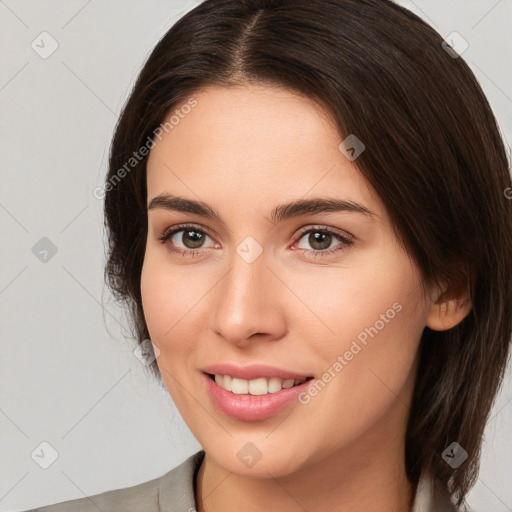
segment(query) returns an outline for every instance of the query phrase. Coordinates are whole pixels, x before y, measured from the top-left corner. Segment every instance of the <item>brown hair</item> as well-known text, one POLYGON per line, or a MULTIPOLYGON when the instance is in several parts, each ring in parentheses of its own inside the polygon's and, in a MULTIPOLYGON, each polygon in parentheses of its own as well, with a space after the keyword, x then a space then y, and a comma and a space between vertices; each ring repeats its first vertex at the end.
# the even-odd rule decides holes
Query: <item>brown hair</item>
MULTIPOLYGON (((139 148, 152 139, 170 110, 207 85, 228 86, 247 83, 279 85, 316 100, 331 113, 343 138, 354 133, 367 147, 354 163, 384 203, 401 243, 416 263, 426 283, 446 281, 469 289, 473 307, 467 317, 451 330, 439 332, 425 328, 420 345, 418 374, 406 433, 406 470, 411 481, 416 483, 423 469, 441 480, 460 505, 477 478, 483 432, 506 368, 512 325, 512 203, 503 193, 511 184, 506 153, 492 110, 468 65, 443 49, 441 36, 417 16, 388 0, 206 0, 181 18, 157 44, 140 73, 119 120, 112 143, 105 199, 105 220, 109 241, 106 280, 115 297, 129 305, 138 343, 149 337, 142 307, 140 281, 147 231, 146 157, 120 178, 120 171, 139 148), (466 461, 454 470, 441 458, 441 452, 455 440, 470 454, 466 461)), ((150 369, 160 378, 156 361, 150 369)))

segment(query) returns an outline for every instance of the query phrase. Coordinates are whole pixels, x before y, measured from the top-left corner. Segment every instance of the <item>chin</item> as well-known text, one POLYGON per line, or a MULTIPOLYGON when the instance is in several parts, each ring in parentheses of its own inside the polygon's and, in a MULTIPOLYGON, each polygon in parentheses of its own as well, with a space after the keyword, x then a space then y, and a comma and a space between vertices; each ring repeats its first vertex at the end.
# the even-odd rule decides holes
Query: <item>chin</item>
POLYGON ((308 454, 302 450, 298 450, 296 446, 304 446, 308 441, 294 443, 289 441, 285 445, 281 439, 271 440, 272 434, 266 438, 267 433, 259 439, 255 436, 242 436, 231 438, 223 443, 214 442, 205 444, 201 443, 208 456, 224 469, 238 475, 258 478, 283 477, 296 472, 307 464, 308 454))

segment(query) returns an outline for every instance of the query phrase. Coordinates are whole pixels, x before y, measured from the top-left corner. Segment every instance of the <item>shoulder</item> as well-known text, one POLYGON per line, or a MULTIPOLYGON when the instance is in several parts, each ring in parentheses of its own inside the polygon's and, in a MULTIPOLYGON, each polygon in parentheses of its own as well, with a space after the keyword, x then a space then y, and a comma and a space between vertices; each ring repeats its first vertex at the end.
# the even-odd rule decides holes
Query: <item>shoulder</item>
POLYGON ((204 457, 204 451, 201 450, 188 458, 181 464, 162 476, 134 486, 108 491, 91 496, 40 507, 24 512, 97 512, 101 510, 112 512, 155 512, 178 510, 185 510, 195 507, 194 488, 194 481, 198 468, 204 457))

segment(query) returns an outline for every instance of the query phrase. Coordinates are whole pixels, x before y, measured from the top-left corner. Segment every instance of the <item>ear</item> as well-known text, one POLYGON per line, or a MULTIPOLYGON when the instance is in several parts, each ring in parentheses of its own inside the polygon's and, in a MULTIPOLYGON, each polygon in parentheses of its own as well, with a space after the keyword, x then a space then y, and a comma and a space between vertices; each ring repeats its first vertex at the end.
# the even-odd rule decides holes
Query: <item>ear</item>
POLYGON ((444 282, 441 290, 438 289, 431 301, 426 324, 430 329, 438 331, 448 330, 460 323, 468 314, 472 308, 472 304, 467 283, 457 285, 453 284, 449 286, 444 282))

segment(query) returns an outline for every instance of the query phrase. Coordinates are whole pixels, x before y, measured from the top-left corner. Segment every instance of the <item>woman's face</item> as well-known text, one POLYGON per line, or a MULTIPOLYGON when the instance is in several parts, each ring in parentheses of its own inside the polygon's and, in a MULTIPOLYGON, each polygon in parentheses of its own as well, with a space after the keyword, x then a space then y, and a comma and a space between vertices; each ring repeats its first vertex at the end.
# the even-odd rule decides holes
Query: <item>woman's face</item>
POLYGON ((269 87, 205 88, 174 112, 173 128, 163 132, 149 155, 147 174, 148 234, 141 283, 143 306, 151 339, 160 352, 157 361, 163 380, 184 420, 210 457, 231 472, 256 476, 282 476, 336 456, 354 465, 366 463, 369 457, 382 460, 401 452, 409 405, 416 372, 415 355, 430 310, 421 288, 419 274, 398 242, 383 206, 356 168, 351 149, 339 150, 342 139, 325 111, 315 103, 283 89, 269 87), (215 382, 208 374, 229 375, 215 382), (173 231, 163 244, 157 239, 173 231))

